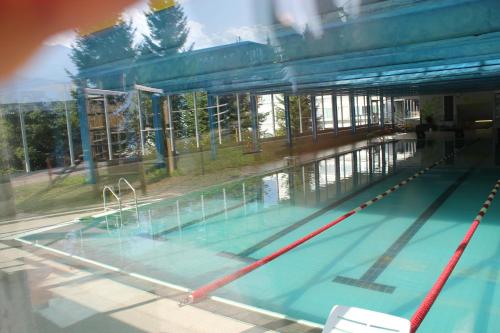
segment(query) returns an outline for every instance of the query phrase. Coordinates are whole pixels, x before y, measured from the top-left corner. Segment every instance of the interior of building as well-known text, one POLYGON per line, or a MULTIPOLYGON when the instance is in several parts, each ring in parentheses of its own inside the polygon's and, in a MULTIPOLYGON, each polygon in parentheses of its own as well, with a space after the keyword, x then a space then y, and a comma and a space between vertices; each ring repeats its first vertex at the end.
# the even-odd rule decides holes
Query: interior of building
POLYGON ((492 0, 265 0, 259 1, 143 0, 123 9, 119 16, 86 29, 75 27, 48 38, 29 61, 0 83, 0 332, 376 332, 498 332, 500 307, 499 206, 494 199, 500 184, 500 2, 492 0))

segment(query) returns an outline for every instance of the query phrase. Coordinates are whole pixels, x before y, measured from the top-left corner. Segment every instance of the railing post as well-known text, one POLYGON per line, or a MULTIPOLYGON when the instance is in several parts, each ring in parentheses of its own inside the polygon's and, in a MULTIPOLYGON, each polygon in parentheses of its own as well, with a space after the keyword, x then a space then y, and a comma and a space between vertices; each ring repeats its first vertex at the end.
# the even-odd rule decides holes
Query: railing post
POLYGON ((21 135, 23 147, 24 159, 25 165, 25 169, 26 173, 27 173, 31 172, 30 163, 29 153, 27 140, 26 129, 25 123, 24 112, 21 108, 20 104, 18 102, 17 107, 18 105, 18 110, 20 123, 21 131, 21 135))
POLYGON ((111 127, 108 110, 107 95, 103 93, 103 103, 105 120, 106 134, 107 138, 108 152, 108 156, 109 160, 113 160, 112 138, 111 135, 111 127))
MULTIPOLYGON (((70 162, 72 167, 75 166, 74 149, 73 144, 72 129, 70 119, 70 115, 67 104, 66 95, 64 101, 65 112, 66 122, 68 141, 68 145, 70 156, 70 162)), ((67 94, 66 86, 64 86, 65 91, 67 94)))
POLYGON ((284 104, 285 122, 287 138, 287 143, 290 148, 292 145, 292 132, 291 123, 290 106, 289 95, 285 94, 284 97, 284 104))
POLYGON ((193 92, 193 97, 194 111, 193 109, 194 114, 195 132, 196 146, 198 150, 200 147, 199 137, 198 120, 197 100, 196 96, 196 92, 193 92))
POLYGON ((211 152, 211 159, 215 159, 217 155, 217 148, 215 136, 215 127, 214 106, 215 102, 214 99, 215 99, 213 95, 208 94, 207 97, 207 107, 208 113, 209 131, 210 138, 211 152))

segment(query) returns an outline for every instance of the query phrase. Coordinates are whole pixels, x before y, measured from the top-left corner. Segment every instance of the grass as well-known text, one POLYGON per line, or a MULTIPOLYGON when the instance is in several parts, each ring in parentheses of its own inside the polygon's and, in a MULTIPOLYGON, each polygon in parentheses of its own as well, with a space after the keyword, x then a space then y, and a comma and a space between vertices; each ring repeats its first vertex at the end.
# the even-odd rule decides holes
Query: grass
MULTIPOLYGON (((275 168, 277 164, 264 166, 266 163, 280 161, 290 153, 283 141, 267 145, 263 151, 255 154, 243 154, 245 146, 219 146, 217 152, 217 158, 213 160, 210 151, 196 151, 181 155, 176 157, 176 169, 169 174, 166 169, 156 168, 154 159, 150 158, 139 164, 115 165, 102 169, 98 169, 97 184, 85 184, 85 173, 75 173, 51 183, 46 180, 15 186, 14 189, 17 213, 34 214, 46 214, 55 212, 76 210, 93 205, 102 205, 102 189, 104 185, 116 184, 120 177, 125 177, 131 182, 138 192, 138 196, 157 194, 164 196, 176 196, 214 185, 261 172, 267 169, 275 168)), ((307 143, 306 150, 313 150, 317 148, 307 143)))
POLYGON ((20 186, 16 186, 14 190, 16 206, 17 213, 47 213, 62 210, 70 210, 99 203, 100 202, 96 195, 95 186, 86 184, 84 176, 78 175, 74 175, 68 177, 62 181, 53 185, 46 182, 41 182, 20 186))

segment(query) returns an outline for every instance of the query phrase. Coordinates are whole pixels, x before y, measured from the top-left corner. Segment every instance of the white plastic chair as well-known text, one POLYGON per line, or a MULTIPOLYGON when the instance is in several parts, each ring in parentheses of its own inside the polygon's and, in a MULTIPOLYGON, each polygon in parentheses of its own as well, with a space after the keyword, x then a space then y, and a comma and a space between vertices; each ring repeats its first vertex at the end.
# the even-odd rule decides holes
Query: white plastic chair
POLYGON ((403 318, 382 313, 359 308, 337 305, 332 308, 322 333, 410 333, 410 329, 411 325, 409 320, 403 318))

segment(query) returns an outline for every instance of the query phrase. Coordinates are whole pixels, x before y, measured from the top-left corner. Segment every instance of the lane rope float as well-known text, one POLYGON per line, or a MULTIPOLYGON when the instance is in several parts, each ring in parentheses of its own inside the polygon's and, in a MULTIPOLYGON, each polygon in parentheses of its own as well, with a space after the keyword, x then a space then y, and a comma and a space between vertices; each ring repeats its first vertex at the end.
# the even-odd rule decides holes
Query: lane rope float
POLYGON ((395 185, 372 199, 365 202, 320 228, 299 239, 264 257, 234 272, 206 284, 193 291, 178 304, 182 306, 197 302, 204 298, 210 293, 222 287, 243 276, 264 265, 320 234, 338 224, 349 217, 379 201, 420 176, 430 170, 452 157, 463 148, 446 155, 442 158, 431 165, 417 172, 413 175, 395 185))
POLYGON ((497 192, 500 187, 500 180, 498 180, 482 207, 473 221, 469 229, 447 264, 433 286, 428 293, 410 320, 412 333, 416 332, 422 322, 430 310, 457 264, 480 223, 482 219, 485 215, 497 193, 497 192))

